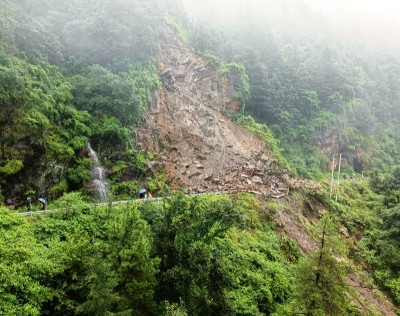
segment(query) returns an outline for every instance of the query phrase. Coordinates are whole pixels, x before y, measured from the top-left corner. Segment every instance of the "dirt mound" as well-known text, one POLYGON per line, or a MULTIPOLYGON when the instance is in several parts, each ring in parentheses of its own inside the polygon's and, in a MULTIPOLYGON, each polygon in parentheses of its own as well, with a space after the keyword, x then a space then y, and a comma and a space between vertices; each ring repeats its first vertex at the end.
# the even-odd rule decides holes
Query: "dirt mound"
POLYGON ((277 164, 263 141, 258 137, 233 123, 224 113, 240 110, 240 102, 232 98, 233 88, 227 75, 218 75, 218 65, 207 59, 194 53, 190 48, 183 44, 172 35, 163 42, 159 60, 159 71, 164 85, 156 92, 145 118, 145 122, 138 132, 138 138, 143 148, 159 153, 165 169, 176 187, 185 187, 188 192, 227 192, 250 191, 267 196, 281 196, 289 192, 288 175, 277 164))

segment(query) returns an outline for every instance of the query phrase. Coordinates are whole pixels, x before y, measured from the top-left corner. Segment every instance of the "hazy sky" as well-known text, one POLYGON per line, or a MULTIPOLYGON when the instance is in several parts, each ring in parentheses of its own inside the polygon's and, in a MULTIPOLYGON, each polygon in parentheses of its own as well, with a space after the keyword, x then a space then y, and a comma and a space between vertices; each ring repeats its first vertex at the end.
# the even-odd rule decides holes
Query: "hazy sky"
POLYGON ((312 9, 320 12, 334 23, 341 23, 345 21, 352 23, 359 21, 363 21, 367 24, 376 25, 391 23, 396 24, 398 28, 400 25, 400 1, 392 0, 302 0, 309 4, 312 9))
POLYGON ((400 50, 400 1, 389 0, 306 0, 313 9, 319 11, 328 18, 337 34, 343 38, 355 42, 359 42, 376 46, 400 50))
POLYGON ((345 11, 357 12, 360 14, 373 18, 373 17, 390 16, 395 17, 398 21, 400 18, 400 1, 396 0, 303 0, 308 3, 313 7, 320 9, 327 14, 337 13, 345 11))
POLYGON ((377 47, 394 48, 400 51, 400 0, 200 0, 182 0, 189 13, 196 19, 215 21, 219 21, 225 24, 235 22, 249 12, 254 19, 262 19, 272 27, 277 23, 289 23, 293 25, 298 25, 301 31, 301 23, 309 25, 307 21, 301 21, 305 11, 312 11, 318 17, 328 21, 330 29, 342 39, 377 47))
MULTIPOLYGON (((333 17, 338 17, 338 15, 349 12, 370 17, 392 16, 400 20, 400 0, 302 0, 304 3, 309 4, 312 9, 320 11, 325 15, 333 17)), ((205 12, 217 9, 223 14, 227 14, 238 9, 241 9, 245 7, 252 7, 258 10, 263 9, 267 10, 275 6, 279 7, 283 4, 287 7, 289 7, 298 0, 200 0, 182 0, 182 1, 190 13, 196 16, 202 16, 205 12)))

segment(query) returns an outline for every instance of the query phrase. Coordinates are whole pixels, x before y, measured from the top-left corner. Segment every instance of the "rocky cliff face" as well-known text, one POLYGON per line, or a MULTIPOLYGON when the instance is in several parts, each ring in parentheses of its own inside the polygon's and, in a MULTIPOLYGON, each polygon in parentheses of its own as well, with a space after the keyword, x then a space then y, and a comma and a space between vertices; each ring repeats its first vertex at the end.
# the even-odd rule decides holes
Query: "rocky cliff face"
POLYGON ((228 76, 218 74, 216 65, 211 61, 194 53, 191 49, 178 40, 171 32, 169 38, 164 40, 159 58, 159 72, 164 84, 155 94, 145 118, 145 122, 138 132, 138 136, 141 146, 147 150, 159 153, 166 171, 176 186, 184 187, 190 192, 224 192, 251 191, 268 196, 279 196, 288 193, 289 186, 285 172, 278 167, 267 146, 261 139, 233 123, 224 113, 240 110, 240 102, 231 98, 234 91, 228 76))
MULTIPOLYGON (((361 148, 351 149, 352 142, 341 135, 341 132, 339 128, 335 126, 330 126, 326 128, 321 130, 320 130, 318 134, 311 140, 311 144, 318 147, 321 154, 330 156, 341 153, 342 155, 342 163, 350 165, 355 171, 360 173, 364 171, 366 167, 365 159, 369 157, 372 153, 367 149, 361 148)), ((338 168, 338 161, 335 161, 334 169, 338 168)), ((328 168, 330 171, 333 165, 329 165, 328 168)))

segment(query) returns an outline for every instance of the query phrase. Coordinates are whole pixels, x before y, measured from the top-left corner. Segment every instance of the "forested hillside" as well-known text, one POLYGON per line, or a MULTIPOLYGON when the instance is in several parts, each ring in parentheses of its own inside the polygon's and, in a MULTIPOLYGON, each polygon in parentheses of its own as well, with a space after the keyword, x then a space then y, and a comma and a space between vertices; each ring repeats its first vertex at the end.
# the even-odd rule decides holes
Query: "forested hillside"
POLYGON ((330 171, 329 161, 332 154, 343 153, 346 160, 345 172, 371 173, 372 170, 388 171, 399 162, 400 75, 400 56, 394 52, 374 50, 358 45, 341 42, 327 31, 329 26, 326 21, 320 20, 305 6, 300 19, 298 15, 293 16, 293 21, 285 21, 296 30, 288 32, 275 33, 273 28, 268 27, 268 22, 244 14, 243 19, 239 25, 226 24, 217 30, 204 25, 196 25, 192 27, 191 37, 193 46, 200 51, 214 54, 224 59, 233 60, 244 64, 249 76, 251 87, 251 94, 244 109, 260 122, 266 124, 280 141, 286 157, 301 177, 318 178, 323 176, 321 172, 330 171), (303 20, 307 20, 309 27, 304 29, 303 20))
POLYGON ((114 167, 116 178, 123 167, 134 166, 136 170, 143 170, 144 153, 128 154, 132 147, 128 145, 135 128, 140 124, 153 90, 160 84, 156 71, 154 57, 158 49, 158 38, 165 28, 163 21, 169 6, 165 1, 141 2, 134 5, 129 1, 92 3, 87 1, 64 2, 44 1, 25 1, 21 2, 1 1, 1 20, 4 25, 1 29, 1 143, 1 189, 6 198, 45 194, 49 197, 56 197, 67 191, 82 189, 88 180, 90 162, 87 155, 82 151, 90 140, 103 158, 107 156, 110 170, 114 167))
MULTIPOLYGON (((198 51, 212 58, 220 58, 227 63, 240 63, 245 66, 250 85, 250 93, 239 89, 244 110, 261 123, 265 123, 279 140, 285 157, 299 176, 320 180, 330 169, 331 154, 343 153, 344 171, 349 175, 353 172, 373 176, 373 171, 388 172, 398 163, 399 143, 399 58, 393 53, 373 50, 343 43, 327 32, 323 21, 317 20, 318 31, 308 32, 301 28, 298 32, 276 33, 265 24, 245 15, 240 24, 219 29, 187 22, 184 12, 177 2, 145 1, 133 6, 129 2, 107 3, 28 1, 22 2, 2 1, 2 103, 2 160, 1 169, 3 182, 12 183, 14 189, 8 195, 20 195, 29 191, 45 191, 56 196, 65 191, 81 188, 87 179, 87 162, 79 151, 87 141, 91 140, 102 155, 111 159, 109 167, 122 160, 126 166, 134 166, 123 157, 111 157, 125 152, 128 139, 133 139, 132 132, 140 123, 152 93, 161 84, 156 72, 156 58, 160 37, 166 32, 167 24, 176 26, 180 20, 179 33, 198 51), (54 188, 53 179, 61 176, 66 180, 54 188), (20 184, 21 179, 28 179, 29 183, 20 184), (37 170, 37 174, 29 175, 31 169, 37 170), (25 106, 29 102, 29 111, 25 106)), ((312 13, 305 10, 306 18, 313 19, 312 13)))
MULTIPOLYGON (((343 236, 338 233, 336 220, 327 216, 313 230, 313 234, 327 234, 324 245, 331 250, 318 252, 309 258, 302 258, 300 249, 291 239, 276 232, 272 219, 283 205, 270 201, 266 206, 251 195, 188 197, 180 194, 162 203, 139 203, 99 208, 90 206, 77 193, 70 193, 54 203, 59 212, 40 218, 33 217, 29 222, 5 208, 1 208, 1 269, 0 312, 4 315, 227 315, 235 314, 256 315, 291 315, 313 311, 312 315, 395 315, 384 300, 360 296, 346 284, 345 273, 355 273, 356 267, 341 265, 333 256, 344 256, 347 250, 343 236), (318 267, 322 282, 314 286, 313 267, 318 267)), ((316 207, 318 202, 306 193, 303 197, 316 207)))
POLYGON ((400 230, 399 226, 400 180, 400 55, 393 51, 345 42, 331 33, 329 23, 298 2, 275 1, 292 13, 281 19, 267 14, 262 21, 244 5, 239 19, 220 24, 201 22, 188 16, 179 0, 72 0, 0 0, 0 281, 0 315, 328 315, 395 315, 400 299, 400 230), (121 204, 99 204, 92 184, 94 163, 102 164, 110 201, 134 199, 141 187, 165 199, 154 203, 144 201, 121 204), (36 209, 39 197, 45 197, 54 213, 26 218, 17 212, 36 209), (342 153, 341 172, 335 183, 329 183, 332 167, 331 157, 342 153), (182 193, 209 193, 189 198, 182 193))

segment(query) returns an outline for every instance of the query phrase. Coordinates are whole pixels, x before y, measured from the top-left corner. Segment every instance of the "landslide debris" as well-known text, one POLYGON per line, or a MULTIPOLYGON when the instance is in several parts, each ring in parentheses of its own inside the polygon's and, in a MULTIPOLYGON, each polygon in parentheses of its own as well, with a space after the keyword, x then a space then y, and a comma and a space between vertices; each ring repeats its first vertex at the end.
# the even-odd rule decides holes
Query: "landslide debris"
MULTIPOLYGON (((241 104, 232 98, 234 89, 228 75, 219 75, 218 65, 204 57, 197 54, 186 45, 179 41, 172 32, 161 42, 161 52, 158 57, 159 65, 158 71, 163 81, 162 87, 156 92, 145 116, 144 124, 138 129, 137 136, 139 145, 145 150, 159 153, 160 160, 149 162, 149 168, 164 168, 174 187, 186 189, 187 193, 218 192, 234 193, 239 192, 251 192, 263 197, 271 197, 280 198, 288 195, 290 190, 300 188, 312 189, 314 192, 322 190, 319 185, 305 180, 296 180, 290 177, 288 171, 281 167, 270 152, 266 143, 257 136, 232 122, 225 113, 239 111, 241 104)), ((318 249, 318 241, 313 238, 302 224, 302 220, 315 224, 319 219, 306 218, 306 212, 296 199, 296 190, 292 190, 294 194, 279 200, 283 207, 274 217, 279 231, 295 240, 304 253, 309 254, 318 249)), ((381 292, 368 288, 367 283, 360 275, 350 274, 347 282, 357 290, 357 304, 361 311, 373 309, 377 315, 395 315, 393 306, 381 292)))
POLYGON ((257 136, 232 122, 225 113, 238 111, 241 105, 239 101, 233 99, 234 89, 228 75, 219 75, 217 63, 197 54, 177 39, 172 32, 162 43, 161 52, 158 57, 159 65, 159 72, 163 82, 162 87, 156 92, 145 116, 145 122, 138 131, 139 144, 146 150, 159 153, 163 166, 175 187, 186 188, 188 193, 215 192, 238 192, 249 191, 259 195, 281 197, 289 193, 290 183, 288 173, 278 165, 268 149, 268 145, 257 136))

